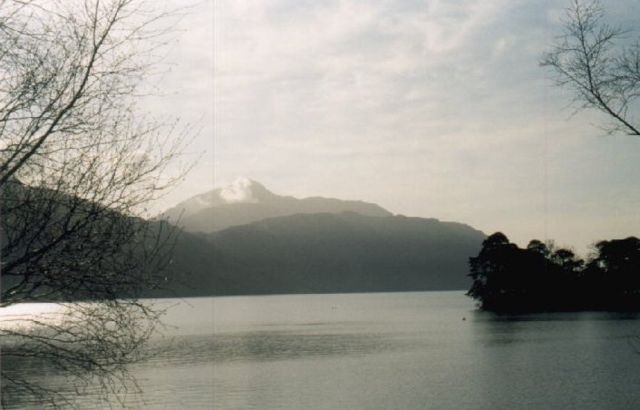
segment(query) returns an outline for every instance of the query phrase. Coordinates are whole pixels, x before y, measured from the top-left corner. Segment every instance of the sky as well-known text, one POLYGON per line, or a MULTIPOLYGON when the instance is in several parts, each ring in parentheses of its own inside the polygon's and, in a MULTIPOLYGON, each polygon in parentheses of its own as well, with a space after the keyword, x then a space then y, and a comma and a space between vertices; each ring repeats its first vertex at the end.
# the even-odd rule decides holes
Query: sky
MULTIPOLYGON (((538 63, 560 32, 566 0, 418 0, 370 1, 346 0, 220 0, 193 2, 175 28, 176 40, 167 51, 166 62, 170 68, 162 79, 163 94, 144 102, 149 111, 161 116, 176 116, 195 131, 186 158, 200 158, 184 181, 155 206, 160 210, 243 176, 259 181, 275 193, 299 197, 321 196, 363 200, 379 204, 394 213, 466 223, 489 234, 499 230, 523 247, 531 238, 550 239, 584 254, 593 241, 640 234, 640 137, 606 134, 601 128, 607 118, 571 104, 571 94, 554 85, 552 74, 538 63)), ((639 27, 640 5, 634 0, 604 1, 608 21, 626 27, 639 27)))

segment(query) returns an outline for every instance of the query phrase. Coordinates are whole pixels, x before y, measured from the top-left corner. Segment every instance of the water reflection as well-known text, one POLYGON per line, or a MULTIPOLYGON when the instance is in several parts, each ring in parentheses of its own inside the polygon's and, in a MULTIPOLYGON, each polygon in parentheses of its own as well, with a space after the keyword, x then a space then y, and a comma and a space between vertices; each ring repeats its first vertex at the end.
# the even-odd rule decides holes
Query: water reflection
MULTIPOLYGON (((236 409, 335 409, 409 409, 578 408, 582 409, 631 408, 640 401, 640 371, 640 355, 634 346, 640 331, 640 324, 635 315, 596 312, 503 316, 474 311, 472 302, 459 293, 439 292, 435 293, 356 295, 333 295, 221 298, 194 300, 169 314, 169 324, 177 326, 177 331, 152 341, 153 359, 132 368, 144 392, 143 401, 126 402, 133 408, 143 408, 236 409)), ((81 408, 100 408, 88 398, 81 398, 81 408)))
POLYGON ((309 334, 286 331, 257 331, 228 334, 178 336, 155 342, 152 346, 157 352, 151 360, 162 366, 182 365, 200 363, 207 361, 218 363, 232 361, 250 361, 283 360, 321 356, 356 356, 400 348, 404 345, 398 342, 397 337, 375 333, 341 333, 309 334))
POLYGON ((0 331, 5 330, 9 331, 13 330, 32 331, 33 329, 49 325, 59 324, 63 319, 66 308, 65 304, 51 303, 22 303, 0 308, 0 331))
POLYGON ((550 340, 556 340, 618 338, 631 339, 640 334, 639 315, 635 313, 621 312, 572 312, 525 314, 518 315, 512 314, 499 314, 478 311, 473 313, 471 323, 473 327, 475 338, 478 343, 494 344, 525 343, 540 343, 550 340), (629 326, 620 326, 624 321, 629 322, 629 326))
POLYGON ((613 320, 636 320, 640 318, 640 313, 636 312, 611 312, 599 311, 577 312, 546 312, 522 314, 494 313, 492 312, 475 311, 473 314, 475 321, 506 321, 510 322, 529 321, 591 321, 602 320, 606 321, 613 320))

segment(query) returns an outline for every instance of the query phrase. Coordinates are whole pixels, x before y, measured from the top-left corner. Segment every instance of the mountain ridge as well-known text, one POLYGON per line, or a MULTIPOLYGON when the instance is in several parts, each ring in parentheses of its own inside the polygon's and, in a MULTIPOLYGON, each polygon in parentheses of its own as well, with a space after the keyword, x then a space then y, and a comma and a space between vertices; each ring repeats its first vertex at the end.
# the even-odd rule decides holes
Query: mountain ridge
MULTIPOLYGON (((350 211, 345 212, 303 213, 267 218, 209 233, 187 232, 167 225, 166 221, 143 219, 114 212, 104 223, 105 229, 110 230, 110 221, 118 221, 139 233, 123 253, 109 259, 109 263, 122 263, 129 270, 128 259, 135 260, 150 250, 158 250, 158 258, 150 262, 156 265, 153 272, 139 271, 151 280, 141 288, 117 287, 114 291, 118 297, 136 296, 145 297, 174 297, 305 293, 336 293, 467 289, 470 283, 467 273, 467 259, 477 253, 486 235, 465 224, 397 215, 372 216, 350 211)), ((51 300, 90 300, 94 295, 86 291, 47 296, 51 300)), ((65 194, 51 197, 61 205, 78 203, 87 208, 99 205, 65 194)), ((0 278, 5 288, 15 285, 22 278, 4 275, 0 278)), ((38 189, 16 184, 17 193, 38 195, 38 189)), ((4 218, 0 235, 12 234, 10 220, 4 218)), ((76 257, 60 259, 81 267, 83 252, 76 257)), ((90 241, 95 227, 88 227, 79 240, 90 241)), ((245 200, 240 192, 232 192, 231 198, 245 200)), ((10 203, 5 189, 3 205, 10 203)), ((82 246, 73 246, 70 251, 77 249, 82 252, 82 246)), ((252 201, 238 204, 252 206, 252 201)), ((122 280, 127 283, 128 277, 123 275, 122 280)), ((116 270, 114 274, 124 273, 116 270)))
MULTIPOLYGON (((195 295, 212 293, 216 295, 315 293, 336 293, 467 289, 470 283, 467 273, 467 259, 478 252, 485 235, 469 226, 455 222, 442 222, 435 219, 411 218, 400 216, 376 217, 347 212, 339 214, 299 214, 267 219, 207 234, 192 234, 206 239, 210 246, 209 251, 203 249, 201 257, 215 261, 215 270, 196 272, 191 276, 199 286, 183 293, 195 295)), ((190 262, 194 255, 183 255, 190 262)))
POLYGON ((304 198, 278 195, 270 191, 260 183, 247 178, 241 177, 228 186, 215 189, 205 193, 194 196, 163 212, 160 216, 190 232, 203 232, 208 233, 221 230, 233 226, 255 222, 264 219, 302 213, 309 214, 330 212, 335 213, 350 211, 372 216, 389 216, 393 214, 376 204, 355 200, 346 200, 316 196, 304 198))

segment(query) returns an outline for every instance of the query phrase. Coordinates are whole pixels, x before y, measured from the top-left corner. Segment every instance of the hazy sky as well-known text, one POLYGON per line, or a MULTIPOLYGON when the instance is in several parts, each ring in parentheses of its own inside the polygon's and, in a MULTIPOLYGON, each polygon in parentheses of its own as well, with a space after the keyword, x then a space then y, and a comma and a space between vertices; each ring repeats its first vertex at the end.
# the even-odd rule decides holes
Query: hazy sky
MULTIPOLYGON (((555 87, 548 72, 537 64, 559 31, 566 0, 434 0, 418 1, 218 0, 197 3, 179 24, 179 42, 171 48, 167 58, 173 65, 163 82, 172 93, 149 104, 153 112, 175 115, 202 128, 190 151, 205 152, 195 170, 160 206, 170 205, 245 175, 260 182, 276 193, 300 197, 316 195, 375 202, 395 213, 465 222, 489 234, 499 229, 523 246, 531 238, 552 239, 581 251, 596 239, 640 235, 640 137, 608 136, 597 127, 607 120, 595 112, 574 113, 569 94, 555 87)), ((604 1, 611 22, 639 28, 640 3, 634 0, 604 1)))

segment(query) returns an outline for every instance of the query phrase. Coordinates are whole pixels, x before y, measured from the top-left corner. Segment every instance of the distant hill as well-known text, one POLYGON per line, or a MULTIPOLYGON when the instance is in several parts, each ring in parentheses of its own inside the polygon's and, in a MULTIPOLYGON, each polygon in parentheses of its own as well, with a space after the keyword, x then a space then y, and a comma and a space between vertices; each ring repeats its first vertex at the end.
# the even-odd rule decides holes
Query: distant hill
POLYGON ((190 232, 203 232, 208 233, 221 230, 233 226, 246 224, 268 218, 298 214, 329 213, 337 213, 349 211, 371 216, 392 216, 390 212, 377 205, 365 202, 316 197, 299 199, 289 196, 276 195, 257 182, 246 178, 239 178, 233 184, 191 198, 164 212, 161 217, 166 219, 190 232))
POLYGON ((206 295, 348 292, 401 291, 468 289, 469 284, 467 259, 477 254, 485 235, 481 232, 463 224, 428 219, 397 216, 373 217, 349 212, 338 214, 302 214, 268 219, 206 235, 186 233, 176 249, 173 270, 180 273, 180 287, 173 290, 181 296, 206 295))
MULTIPOLYGON (((486 235, 466 225, 429 219, 394 216, 376 205, 361 202, 319 198, 296 199, 272 194, 259 184, 251 181, 240 184, 242 189, 220 190, 212 192, 209 204, 218 202, 218 209, 227 209, 231 215, 234 205, 264 205, 260 210, 273 209, 282 212, 302 209, 307 212, 269 218, 208 233, 180 231, 176 242, 168 240, 163 251, 159 252, 163 269, 153 271, 162 281, 159 289, 143 291, 139 295, 145 297, 176 297, 222 295, 433 290, 468 289, 467 264, 469 256, 476 256, 486 235), (370 215, 353 212, 339 212, 343 207, 354 208, 370 215), (323 213, 310 213, 315 207, 331 210, 323 213)), ((137 252, 146 252, 173 232, 161 221, 147 221, 115 213, 99 227, 109 227, 111 220, 140 229, 147 241, 138 244, 124 258, 136 258, 137 252)), ((68 251, 80 250, 81 254, 64 254, 53 261, 82 267, 83 246, 73 246, 68 251)), ((93 298, 92 293, 80 291, 50 295, 52 300, 93 298)), ((62 194, 56 194, 58 203, 78 203, 81 209, 91 209, 93 203, 62 194)), ((17 182, 14 195, 55 195, 46 191, 23 186, 17 182)), ((8 235, 15 235, 10 219, 4 218, 0 235, 5 243, 8 235)), ((92 231, 102 232, 90 223, 75 241, 92 241, 92 231)), ((20 276, 2 275, 1 284, 5 289, 21 280, 20 276)), ((23 248, 16 247, 12 253, 3 254, 5 264, 12 256, 20 257, 23 248)), ((218 215, 215 206, 197 210, 187 217, 195 217, 214 208, 213 215, 218 215)), ((49 235, 47 230, 21 233, 28 236, 49 235)), ((108 259, 109 263, 127 263, 119 256, 108 259)), ((9 193, 5 190, 3 205, 11 203, 9 193)), ((131 296, 125 288, 116 290, 123 297, 131 296)), ((90 273, 93 265, 77 273, 90 273)), ((39 290, 48 294, 48 286, 41 286, 39 290)), ((55 223, 46 229, 57 229, 55 223)))

